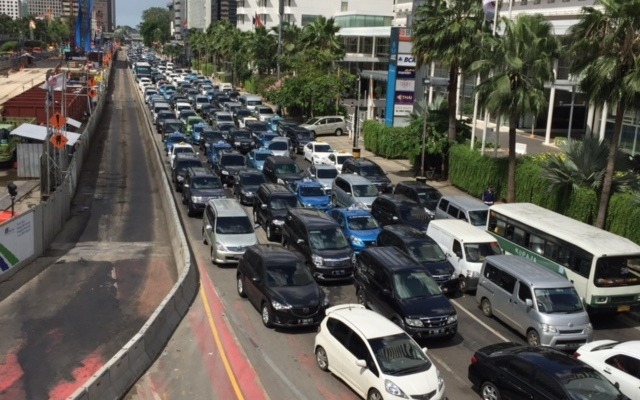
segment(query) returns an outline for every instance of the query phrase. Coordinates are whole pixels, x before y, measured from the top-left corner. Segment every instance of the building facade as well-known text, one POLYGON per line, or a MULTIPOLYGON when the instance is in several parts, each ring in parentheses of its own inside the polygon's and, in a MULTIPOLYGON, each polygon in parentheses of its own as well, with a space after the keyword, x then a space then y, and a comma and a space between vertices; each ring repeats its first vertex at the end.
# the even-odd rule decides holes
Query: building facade
POLYGON ((20 0, 0 0, 0 14, 4 14, 14 19, 20 18, 22 15, 22 11, 21 4, 20 0))
POLYGON ((63 16, 63 7, 62 0, 27 0, 28 14, 34 16, 38 18, 49 18, 51 19, 63 16))
POLYGON ((182 28, 191 29, 206 30, 211 22, 211 0, 187 0, 186 15, 186 27, 184 23, 182 28))
POLYGON ((232 25, 237 25, 237 6, 238 0, 211 0, 212 14, 212 22, 224 20, 230 21, 232 25))

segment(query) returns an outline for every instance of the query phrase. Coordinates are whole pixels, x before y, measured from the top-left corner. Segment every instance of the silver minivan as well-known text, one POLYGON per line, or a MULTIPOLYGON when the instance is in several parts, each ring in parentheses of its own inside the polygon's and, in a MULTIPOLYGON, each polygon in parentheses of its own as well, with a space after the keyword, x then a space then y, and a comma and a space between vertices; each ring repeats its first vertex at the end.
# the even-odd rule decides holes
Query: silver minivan
POLYGON ((476 299, 486 317, 494 316, 524 335, 529 346, 548 346, 560 350, 574 350, 593 339, 593 329, 580 297, 569 280, 523 257, 510 255, 487 256, 482 268, 476 294, 476 299))
POLYGON ((252 222, 244 209, 236 199, 213 199, 208 201, 203 213, 202 226, 202 237, 203 243, 208 244, 210 248, 210 257, 213 264, 221 264, 236 263, 244 253, 247 247, 258 243, 257 237, 252 222))
POLYGON ((370 181, 364 177, 357 175, 338 175, 333 182, 331 191, 332 195, 332 202, 335 207, 348 207, 355 204, 362 206, 364 208, 370 209, 373 202, 377 197, 379 192, 375 185, 370 181))
POLYGON ((339 136, 347 131, 347 125, 343 116, 336 115, 334 116, 323 116, 310 119, 300 126, 311 131, 316 135, 333 134, 339 136))
POLYGON ((466 196, 442 196, 439 200, 435 212, 435 219, 459 219, 467 222, 474 226, 480 227, 484 230, 487 220, 489 207, 481 201, 472 197, 466 196))

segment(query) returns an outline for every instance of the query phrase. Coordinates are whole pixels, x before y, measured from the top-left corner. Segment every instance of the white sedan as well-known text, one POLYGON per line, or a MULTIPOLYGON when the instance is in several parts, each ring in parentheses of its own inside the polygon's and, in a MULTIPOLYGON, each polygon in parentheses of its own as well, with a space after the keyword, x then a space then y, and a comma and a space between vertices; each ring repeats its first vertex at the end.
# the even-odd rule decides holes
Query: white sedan
POLYGON ((615 385, 618 386, 620 391, 632 400, 640 400, 640 340, 622 342, 618 342, 611 340, 598 340, 586 344, 578 348, 574 356, 584 362, 604 375, 610 381, 615 385))
POLYGON ((331 164, 331 163, 328 157, 336 152, 333 149, 328 143, 319 141, 313 141, 305 145, 303 151, 305 160, 307 160, 312 164, 331 164))

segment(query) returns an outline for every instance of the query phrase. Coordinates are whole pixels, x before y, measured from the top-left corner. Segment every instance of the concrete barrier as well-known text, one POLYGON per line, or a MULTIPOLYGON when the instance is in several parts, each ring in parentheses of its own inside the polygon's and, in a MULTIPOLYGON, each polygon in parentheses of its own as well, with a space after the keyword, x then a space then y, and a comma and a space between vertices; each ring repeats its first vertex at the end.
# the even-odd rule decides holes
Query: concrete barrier
POLYGON ((128 365, 130 372, 130 376, 141 376, 142 374, 148 367, 152 363, 152 359, 147 356, 144 344, 144 335, 138 332, 123 349, 128 353, 128 365))

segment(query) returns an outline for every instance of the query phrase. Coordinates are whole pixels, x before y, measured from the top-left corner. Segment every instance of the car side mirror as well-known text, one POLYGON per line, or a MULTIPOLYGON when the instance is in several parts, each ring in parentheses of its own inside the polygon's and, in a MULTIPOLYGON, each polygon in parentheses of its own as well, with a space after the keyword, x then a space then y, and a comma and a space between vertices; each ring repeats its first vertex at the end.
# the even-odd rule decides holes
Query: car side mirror
POLYGON ((305 242, 304 239, 297 239, 296 242, 298 244, 303 244, 305 242))
POLYGON ((359 359, 355 361, 356 366, 357 366, 361 368, 367 368, 367 364, 365 360, 359 359))
POLYGON ((346 195, 350 196, 353 194, 350 192, 346 192, 346 195))
POLYGON ((525 298, 525 303, 528 308, 532 308, 533 306, 533 304, 532 299, 527 298, 526 300, 525 298))
POLYGON ((267 209, 267 205, 265 204, 261 204, 260 208, 263 210, 266 210, 267 209))
POLYGON ((421 349, 425 355, 427 354, 428 350, 428 348, 426 347, 424 347, 421 349))
POLYGON ((212 229, 212 225, 208 224, 205 226, 205 230, 207 231, 211 231, 212 229))

